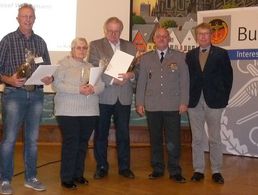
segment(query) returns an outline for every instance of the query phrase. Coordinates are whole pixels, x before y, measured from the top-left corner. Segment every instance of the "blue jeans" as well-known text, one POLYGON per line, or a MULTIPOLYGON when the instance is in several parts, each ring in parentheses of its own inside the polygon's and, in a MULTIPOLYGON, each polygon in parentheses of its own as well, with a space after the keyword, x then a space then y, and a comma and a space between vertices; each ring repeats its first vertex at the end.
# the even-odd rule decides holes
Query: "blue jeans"
POLYGON ((43 89, 37 89, 32 92, 28 92, 23 89, 16 88, 12 87, 6 87, 3 94, 2 99, 3 113, 3 137, 0 154, 2 161, 2 180, 7 181, 11 181, 13 174, 13 165, 14 149, 18 133, 22 125, 24 130, 24 155, 25 177, 26 181, 36 176, 37 152, 37 142, 39 131, 39 126, 43 108, 43 89))

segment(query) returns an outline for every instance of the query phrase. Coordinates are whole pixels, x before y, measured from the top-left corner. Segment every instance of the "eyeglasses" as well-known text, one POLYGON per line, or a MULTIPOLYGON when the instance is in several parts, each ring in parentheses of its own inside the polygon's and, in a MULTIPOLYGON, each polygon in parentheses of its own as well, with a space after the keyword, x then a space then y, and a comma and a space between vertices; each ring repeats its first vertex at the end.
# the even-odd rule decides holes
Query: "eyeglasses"
POLYGON ((208 36, 212 34, 210 32, 206 32, 204 33, 197 33, 197 36, 208 36))
POLYGON ((116 34, 114 35, 120 34, 120 31, 116 31, 108 30, 106 32, 109 34, 116 34))
POLYGON ((19 18, 31 20, 35 19, 35 16, 31 15, 19 15, 19 18))
POLYGON ((159 38, 160 39, 161 38, 166 39, 170 37, 167 35, 156 35, 155 38, 159 38))
POLYGON ((74 48, 77 50, 87 50, 89 48, 85 46, 84 47, 78 46, 74 48))

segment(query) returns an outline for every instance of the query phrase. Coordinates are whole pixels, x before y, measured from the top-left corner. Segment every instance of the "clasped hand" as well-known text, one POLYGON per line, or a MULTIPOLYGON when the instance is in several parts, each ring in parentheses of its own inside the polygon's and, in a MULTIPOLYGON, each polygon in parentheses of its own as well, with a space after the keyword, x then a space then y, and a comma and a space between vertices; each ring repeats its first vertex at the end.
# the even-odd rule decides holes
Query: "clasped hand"
POLYGON ((81 92, 79 93, 87 96, 88 95, 94 94, 94 87, 92 85, 88 84, 84 85, 81 85, 79 91, 81 92))

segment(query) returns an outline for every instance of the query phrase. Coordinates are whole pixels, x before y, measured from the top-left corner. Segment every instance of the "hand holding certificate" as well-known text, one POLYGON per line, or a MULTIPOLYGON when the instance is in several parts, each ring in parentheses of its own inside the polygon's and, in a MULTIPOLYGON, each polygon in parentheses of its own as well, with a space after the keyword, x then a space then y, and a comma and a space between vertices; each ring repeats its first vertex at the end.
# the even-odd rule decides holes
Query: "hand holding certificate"
POLYGON ((124 73, 126 73, 132 62, 134 58, 135 57, 131 55, 119 50, 116 50, 104 73, 115 78, 119 80, 122 80, 122 78, 119 78, 119 74, 124 73))
POLYGON ((44 83, 40 80, 43 78, 47 76, 52 76, 56 69, 57 69, 58 65, 40 65, 33 73, 28 79, 25 83, 25 85, 44 85, 44 83))

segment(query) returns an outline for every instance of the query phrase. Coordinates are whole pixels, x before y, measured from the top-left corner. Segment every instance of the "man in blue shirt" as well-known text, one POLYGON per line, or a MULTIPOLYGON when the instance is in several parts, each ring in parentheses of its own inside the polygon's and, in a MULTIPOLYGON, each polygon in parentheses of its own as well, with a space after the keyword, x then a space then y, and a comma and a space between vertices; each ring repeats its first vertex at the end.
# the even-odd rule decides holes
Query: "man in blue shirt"
MULTIPOLYGON (((35 11, 32 5, 28 4, 23 4, 19 7, 17 19, 19 26, 17 30, 6 35, 0 42, 0 81, 6 85, 2 97, 3 131, 3 136, 0 153, 2 177, 2 182, 0 186, 0 193, 5 194, 12 194, 11 182, 13 174, 13 164, 14 148, 16 140, 20 127, 23 125, 25 145, 24 146, 25 187, 31 188, 38 191, 43 191, 47 189, 36 177, 37 151, 37 140, 39 132, 39 125, 43 108, 43 96, 44 94, 42 85, 33 85, 29 87, 24 85, 27 78, 22 76, 17 72, 21 65, 26 62, 31 74, 39 65, 50 64, 50 59, 46 43, 41 37, 35 34, 32 29, 35 19, 35 11)), ((54 78, 50 77, 45 77, 41 79, 44 84, 50 84, 54 78)))

